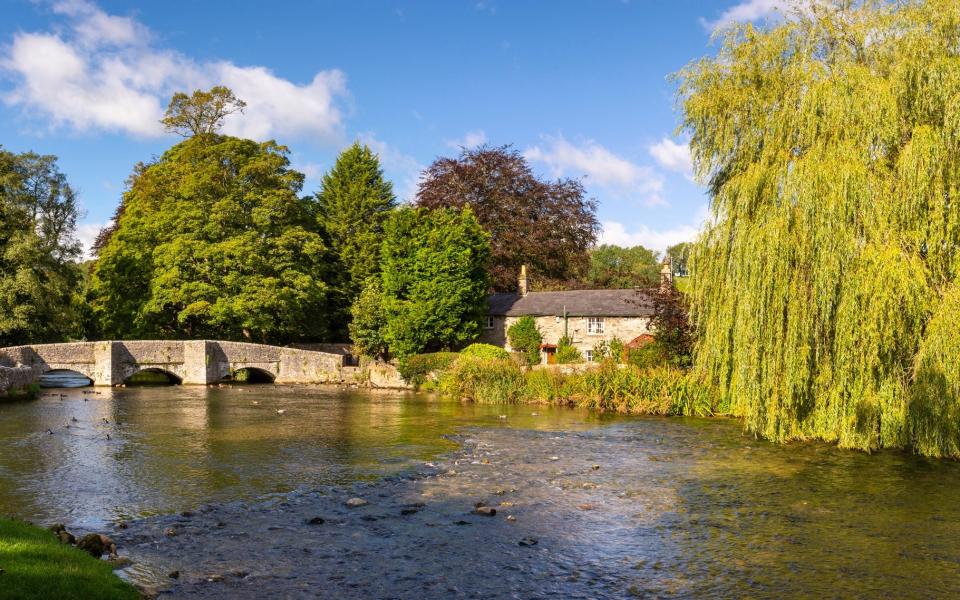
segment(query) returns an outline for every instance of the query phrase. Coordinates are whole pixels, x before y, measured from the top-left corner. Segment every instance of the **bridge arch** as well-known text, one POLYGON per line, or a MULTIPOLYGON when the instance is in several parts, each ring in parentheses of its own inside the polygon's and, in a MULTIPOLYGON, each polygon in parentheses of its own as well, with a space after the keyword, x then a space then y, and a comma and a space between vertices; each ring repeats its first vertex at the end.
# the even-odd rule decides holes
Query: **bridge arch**
POLYGON ((182 384, 182 378, 178 375, 165 369, 154 367, 146 367, 138 370, 124 379, 123 384, 130 386, 143 385, 178 385, 182 384))
POLYGON ((228 376, 223 379, 224 382, 259 384, 274 383, 276 375, 270 371, 264 368, 249 366, 244 366, 232 370, 228 376))

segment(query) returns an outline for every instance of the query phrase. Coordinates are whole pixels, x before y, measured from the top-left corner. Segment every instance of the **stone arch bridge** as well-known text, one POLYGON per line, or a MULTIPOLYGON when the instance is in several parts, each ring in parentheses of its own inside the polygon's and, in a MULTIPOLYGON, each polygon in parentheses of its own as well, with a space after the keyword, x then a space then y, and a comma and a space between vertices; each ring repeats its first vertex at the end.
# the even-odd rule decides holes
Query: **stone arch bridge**
POLYGON ((204 340, 172 341, 110 341, 45 344, 0 348, 0 367, 22 372, 28 369, 33 382, 46 372, 64 370, 77 372, 91 379, 95 385, 119 385, 136 373, 143 371, 159 371, 172 375, 183 384, 207 384, 225 380, 238 370, 253 369, 266 374, 277 383, 317 383, 341 381, 344 374, 343 355, 258 344, 204 340))

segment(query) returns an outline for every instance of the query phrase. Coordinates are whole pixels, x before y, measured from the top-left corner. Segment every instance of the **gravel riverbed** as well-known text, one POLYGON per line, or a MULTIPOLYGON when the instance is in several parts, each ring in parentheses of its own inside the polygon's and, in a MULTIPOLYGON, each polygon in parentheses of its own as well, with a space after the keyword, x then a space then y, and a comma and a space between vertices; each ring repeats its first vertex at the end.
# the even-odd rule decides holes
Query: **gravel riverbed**
MULTIPOLYGON (((134 562, 125 575, 161 597, 194 598, 491 598, 590 598, 619 597, 656 590, 660 593, 681 592, 678 582, 659 568, 638 530, 653 526, 619 480, 633 474, 619 471, 626 465, 620 456, 613 464, 609 460, 610 443, 586 432, 559 433, 504 429, 466 431, 459 439, 462 449, 444 460, 425 464, 418 472, 340 488, 294 492, 255 503, 208 505, 177 515, 145 518, 110 533, 123 554, 134 562)), ((644 513, 661 513, 667 506, 656 506, 670 497, 649 486, 644 513)))

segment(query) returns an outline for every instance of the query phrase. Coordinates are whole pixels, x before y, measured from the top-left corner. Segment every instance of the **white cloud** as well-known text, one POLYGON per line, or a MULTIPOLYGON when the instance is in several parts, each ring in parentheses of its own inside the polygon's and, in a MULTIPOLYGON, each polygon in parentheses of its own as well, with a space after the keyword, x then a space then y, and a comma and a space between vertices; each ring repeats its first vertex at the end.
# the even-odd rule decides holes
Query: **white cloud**
POLYGON ((696 213, 692 223, 677 226, 665 229, 655 229, 643 224, 628 232, 625 225, 617 221, 605 221, 601 222, 602 230, 597 243, 604 244, 612 244, 627 247, 638 245, 642 245, 647 248, 662 252, 669 246, 696 239, 701 229, 710 216, 708 208, 705 204, 696 213))
POLYGON ((93 258, 91 252, 92 246, 100 231, 110 223, 82 223, 77 225, 76 232, 76 238, 80 241, 83 248, 83 259, 85 260, 93 258))
POLYGON ((663 177, 653 169, 647 166, 637 165, 626 159, 616 155, 593 140, 586 140, 579 146, 571 143, 561 136, 543 136, 543 144, 526 149, 523 154, 528 160, 539 162, 547 166, 555 177, 568 176, 586 176, 590 183, 594 183, 620 195, 638 195, 642 197, 644 205, 648 206, 667 205, 662 195, 664 184, 663 177))
POLYGON ((295 84, 260 66, 239 66, 227 61, 199 62, 171 50, 154 47, 149 29, 131 18, 110 15, 85 0, 68 0, 54 4, 54 12, 66 20, 66 28, 58 27, 52 32, 17 33, 12 43, 0 53, 0 77, 14 82, 12 88, 1 100, 55 127, 67 127, 80 131, 97 130, 121 132, 139 136, 158 136, 164 133, 159 122, 171 93, 225 84, 248 104, 244 114, 233 114, 225 121, 224 132, 259 139, 276 136, 317 138, 328 141, 341 141, 343 128, 342 102, 348 95, 345 76, 339 69, 319 71, 308 84, 295 84))
POLYGON ((393 146, 379 139, 370 131, 359 135, 360 140, 378 154, 381 163, 385 171, 390 172, 394 185, 394 193, 401 202, 412 202, 415 198, 418 190, 421 174, 425 167, 415 158, 402 152, 393 146))
POLYGON ((649 151, 651 155, 658 164, 665 169, 683 174, 686 177, 692 179, 693 172, 691 154, 689 144, 681 144, 677 143, 671 139, 665 137, 659 142, 650 146, 649 151))
POLYGON ((718 30, 737 22, 754 22, 766 18, 783 16, 791 4, 790 0, 743 0, 724 11, 716 20, 710 21, 703 18, 702 22, 705 28, 712 31, 718 30))
POLYGON ((446 145, 452 148, 458 149, 461 148, 470 149, 475 148, 484 144, 488 141, 485 132, 482 130, 471 130, 466 133, 463 138, 446 141, 446 145))

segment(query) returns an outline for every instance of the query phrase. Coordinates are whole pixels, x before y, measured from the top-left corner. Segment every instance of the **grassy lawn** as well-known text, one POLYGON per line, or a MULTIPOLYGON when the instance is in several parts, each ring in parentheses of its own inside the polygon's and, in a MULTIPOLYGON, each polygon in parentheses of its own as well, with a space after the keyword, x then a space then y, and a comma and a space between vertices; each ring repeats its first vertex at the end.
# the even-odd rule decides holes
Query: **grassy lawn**
POLYGON ((115 575, 111 566, 71 546, 62 545, 50 531, 21 522, 0 518, 0 595, 4 600, 21 599, 126 599, 135 600, 140 598, 138 591, 115 575))

